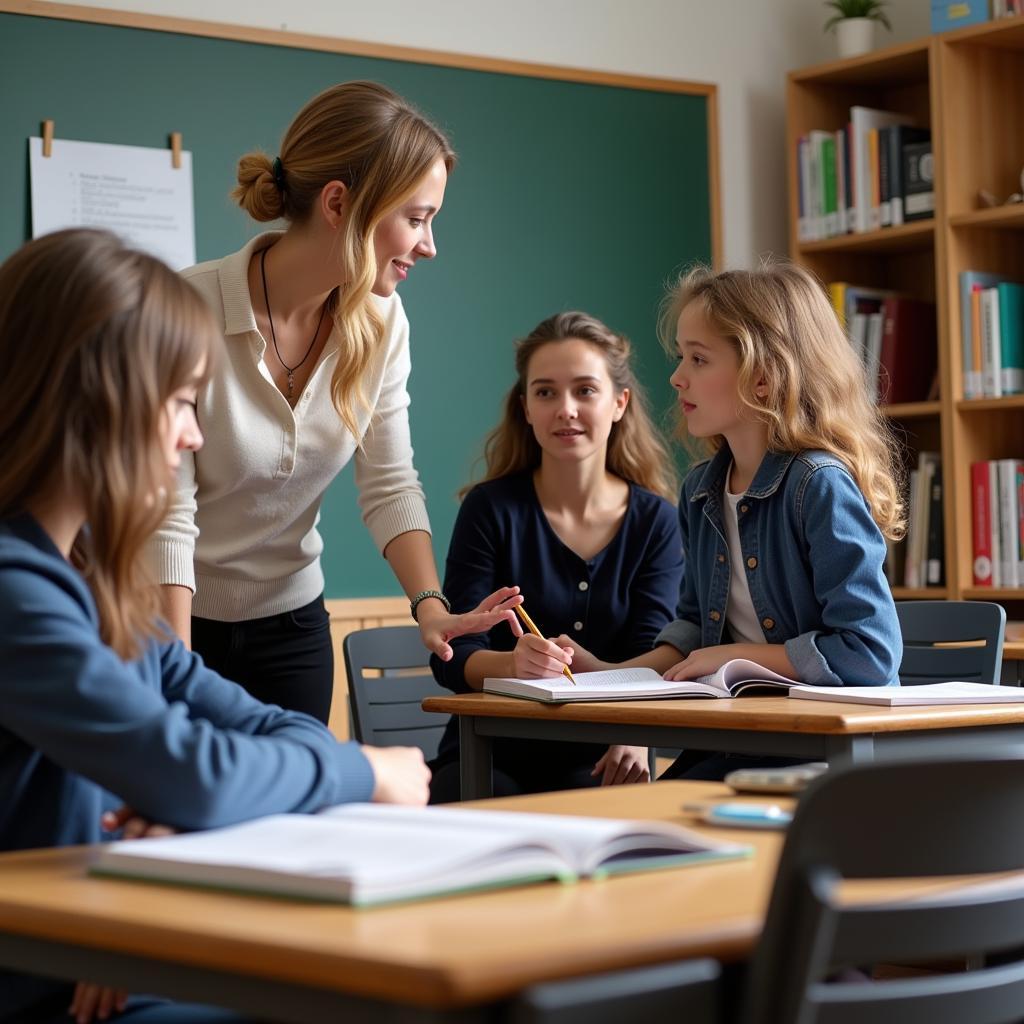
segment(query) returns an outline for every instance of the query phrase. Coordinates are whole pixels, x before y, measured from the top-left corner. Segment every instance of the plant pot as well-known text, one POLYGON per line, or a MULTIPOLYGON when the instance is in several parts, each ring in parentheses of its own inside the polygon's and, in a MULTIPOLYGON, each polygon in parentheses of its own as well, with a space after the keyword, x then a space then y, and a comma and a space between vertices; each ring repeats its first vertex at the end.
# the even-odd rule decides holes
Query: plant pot
POLYGON ((874 44, 875 20, 870 18, 846 18, 836 23, 836 33, 838 56, 842 58, 854 57, 872 51, 874 44))

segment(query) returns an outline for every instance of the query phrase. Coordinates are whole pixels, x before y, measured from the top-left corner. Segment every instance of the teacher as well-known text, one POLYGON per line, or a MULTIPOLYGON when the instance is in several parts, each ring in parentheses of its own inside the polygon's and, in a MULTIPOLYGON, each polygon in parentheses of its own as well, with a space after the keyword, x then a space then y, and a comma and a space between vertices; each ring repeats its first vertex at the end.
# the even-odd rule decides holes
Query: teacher
MULTIPOLYGON (((164 592, 168 622, 211 668, 243 685, 254 697, 328 721, 333 685, 333 652, 323 595, 322 540, 317 528, 324 490, 352 460, 363 520, 408 597, 426 647, 444 660, 451 658, 450 637, 487 630, 504 618, 520 633, 511 607, 519 601, 516 588, 503 587, 466 614, 452 615, 438 582, 423 491, 415 472, 408 420, 409 325, 396 289, 421 260, 437 255, 432 232, 455 156, 446 136, 399 96, 376 82, 348 82, 325 90, 300 110, 283 138, 277 158, 251 152, 240 159, 233 197, 257 222, 285 220, 287 229, 261 233, 236 253, 183 271, 223 324, 225 347, 209 383, 198 396, 196 414, 207 444, 184 459, 172 508, 149 550, 164 592)), ((354 538, 336 536, 334 544, 351 545, 354 538)))

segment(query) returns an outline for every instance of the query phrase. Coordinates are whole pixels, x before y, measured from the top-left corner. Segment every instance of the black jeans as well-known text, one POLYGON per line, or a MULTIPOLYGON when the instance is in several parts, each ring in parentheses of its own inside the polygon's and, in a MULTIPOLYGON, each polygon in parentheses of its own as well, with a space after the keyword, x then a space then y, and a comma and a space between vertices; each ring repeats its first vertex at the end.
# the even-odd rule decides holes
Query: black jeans
POLYGON ((329 716, 333 689, 334 663, 328 616, 322 595, 308 604, 290 612, 239 622, 224 622, 196 617, 192 617, 192 644, 207 666, 223 676, 240 684, 258 700, 311 715, 326 724, 329 716))

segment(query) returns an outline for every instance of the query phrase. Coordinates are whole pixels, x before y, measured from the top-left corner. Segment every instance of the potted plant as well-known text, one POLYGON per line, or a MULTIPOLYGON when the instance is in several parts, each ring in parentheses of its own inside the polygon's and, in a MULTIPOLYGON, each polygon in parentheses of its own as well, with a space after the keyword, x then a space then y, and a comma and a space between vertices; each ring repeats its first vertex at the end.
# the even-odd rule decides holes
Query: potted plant
POLYGON ((891 24, 885 9, 887 0, 826 0, 825 6, 835 12, 829 18, 824 26, 826 31, 833 29, 836 31, 838 53, 840 57, 850 57, 869 52, 874 45, 874 26, 877 21, 891 31, 891 24))

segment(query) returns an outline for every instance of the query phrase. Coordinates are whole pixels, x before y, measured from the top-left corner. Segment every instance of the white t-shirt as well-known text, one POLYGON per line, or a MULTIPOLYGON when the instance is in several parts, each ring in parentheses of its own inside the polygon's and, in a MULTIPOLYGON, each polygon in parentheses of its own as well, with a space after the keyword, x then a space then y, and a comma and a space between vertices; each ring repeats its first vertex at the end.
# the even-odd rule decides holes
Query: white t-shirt
POLYGON ((766 639, 752 602, 746 572, 745 560, 740 543, 737 508, 744 494, 730 494, 727 482, 724 488, 724 500, 723 505, 730 564, 730 583, 726 614, 726 621, 734 643, 766 643, 766 639))

